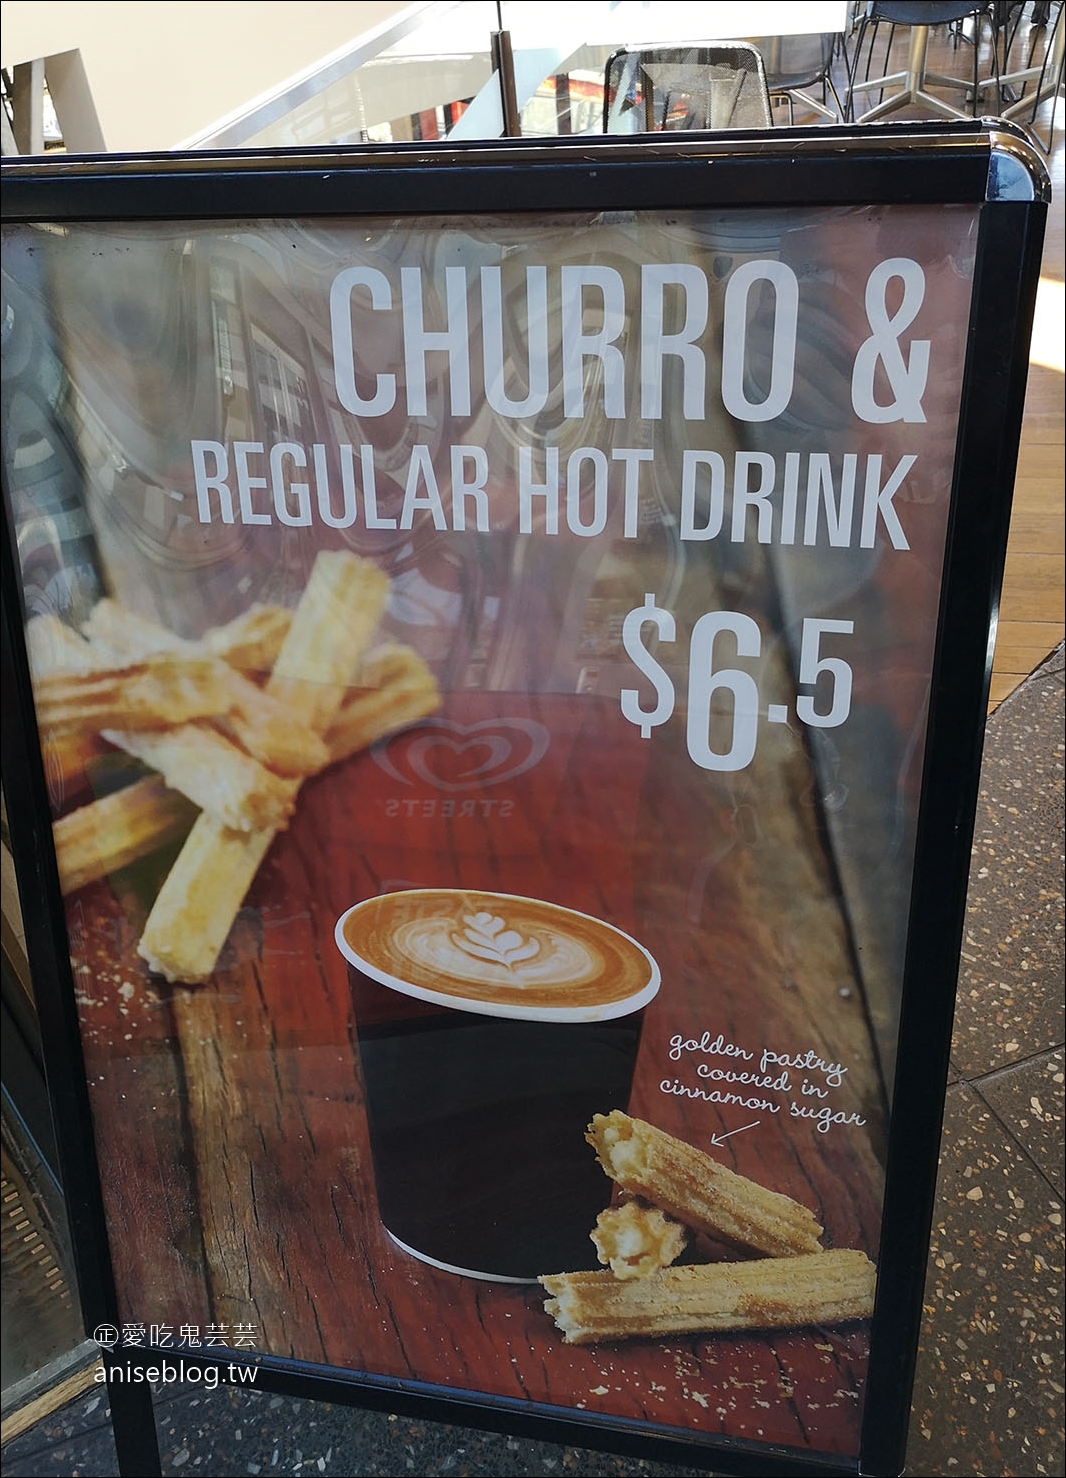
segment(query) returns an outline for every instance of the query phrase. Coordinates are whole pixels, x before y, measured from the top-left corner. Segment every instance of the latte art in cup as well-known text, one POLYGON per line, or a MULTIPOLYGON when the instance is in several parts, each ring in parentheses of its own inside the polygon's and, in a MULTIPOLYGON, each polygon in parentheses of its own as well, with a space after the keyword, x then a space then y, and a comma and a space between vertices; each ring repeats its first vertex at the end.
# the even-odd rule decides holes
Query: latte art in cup
POLYGON ((337 925, 337 943, 346 958, 374 979, 405 994, 478 1013, 547 1020, 604 1020, 636 1010, 654 995, 660 982, 655 962, 641 945, 613 926, 561 906, 516 896, 443 889, 420 889, 385 895, 354 906, 337 925))
POLYGON ((370 898, 348 910, 337 923, 336 942, 348 965, 379 1211, 385 1231, 402 1250, 449 1272, 498 1281, 532 1282, 546 1270, 577 1267, 593 1257, 589 1232, 610 1191, 584 1137, 591 1119, 628 1102, 645 1007, 659 989, 660 970, 646 949, 614 925, 542 900, 473 890, 417 889, 370 898))

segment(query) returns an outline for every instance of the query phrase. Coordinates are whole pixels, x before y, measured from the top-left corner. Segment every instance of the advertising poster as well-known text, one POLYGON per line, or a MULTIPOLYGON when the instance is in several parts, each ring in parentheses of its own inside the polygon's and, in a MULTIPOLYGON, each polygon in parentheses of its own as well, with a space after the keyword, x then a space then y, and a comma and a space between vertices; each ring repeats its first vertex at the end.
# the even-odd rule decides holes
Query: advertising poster
POLYGON ((479 215, 15 225, 5 233, 5 458, 31 672, 121 1317, 115 1348, 237 1349, 448 1392, 848 1466, 859 1452, 916 822, 973 273, 978 208, 962 204, 492 214, 479 215))

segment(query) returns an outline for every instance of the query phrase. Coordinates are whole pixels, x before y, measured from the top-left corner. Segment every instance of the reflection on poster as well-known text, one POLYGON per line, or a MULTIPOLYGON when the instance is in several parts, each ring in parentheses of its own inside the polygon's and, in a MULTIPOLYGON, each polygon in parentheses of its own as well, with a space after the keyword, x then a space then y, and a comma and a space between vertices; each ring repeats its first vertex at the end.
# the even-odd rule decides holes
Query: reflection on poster
POLYGON ((263 1353, 737 1443, 852 1459, 858 1453, 916 809, 971 283, 975 212, 967 207, 896 207, 303 222, 12 228, 7 240, 7 468, 28 620, 27 637, 122 1316, 160 1329, 253 1328, 263 1353))

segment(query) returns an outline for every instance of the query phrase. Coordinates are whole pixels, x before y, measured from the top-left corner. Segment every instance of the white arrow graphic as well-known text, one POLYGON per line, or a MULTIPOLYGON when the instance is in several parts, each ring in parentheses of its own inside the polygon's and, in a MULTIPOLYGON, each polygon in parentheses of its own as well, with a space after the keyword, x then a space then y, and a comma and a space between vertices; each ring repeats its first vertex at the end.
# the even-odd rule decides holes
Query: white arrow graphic
POLYGON ((717 1147, 721 1146, 727 1138, 756 1126, 762 1121, 755 1121, 750 1124, 729 1132, 720 1136, 712 1133, 710 1140, 711 1145, 717 1147))

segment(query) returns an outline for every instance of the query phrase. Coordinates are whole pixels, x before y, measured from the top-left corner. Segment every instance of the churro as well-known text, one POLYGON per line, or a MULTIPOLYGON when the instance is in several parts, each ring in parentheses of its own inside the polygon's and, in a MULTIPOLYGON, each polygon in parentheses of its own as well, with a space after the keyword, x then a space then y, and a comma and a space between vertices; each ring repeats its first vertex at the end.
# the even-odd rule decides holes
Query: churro
POLYGON ((245 895, 276 833, 272 828, 244 833, 225 827, 205 814, 199 815, 153 905, 137 950, 152 970, 172 982, 199 983, 210 978, 245 895))
POLYGON ((71 798, 88 787, 87 768, 94 761, 111 752, 110 748, 99 736, 71 733, 54 735, 44 731, 42 735, 42 756, 47 787, 53 812, 60 812, 71 798))
MULTIPOLYGON (((90 639, 90 651, 132 661, 139 658, 151 665, 169 663, 176 682, 187 671, 210 671, 215 682, 215 706, 187 718, 206 717, 215 720, 224 732, 264 766, 282 776, 303 777, 316 772, 330 761, 330 752, 320 737, 293 715, 300 710, 258 686, 247 675, 261 661, 277 654, 291 625, 291 614, 276 607, 257 606, 225 626, 209 629, 200 643, 183 640, 159 625, 133 615, 109 597, 96 603, 84 627, 90 639)), ((119 716, 108 726, 123 731, 146 726, 119 716)))
POLYGON ((388 596, 389 578, 373 564, 345 552, 320 553, 296 611, 260 604, 192 642, 106 598, 96 603, 80 635, 52 617, 36 618, 27 630, 43 739, 55 747, 71 732, 83 739, 98 736, 157 770, 158 777, 77 811, 56 829, 65 892, 72 890, 154 849, 190 823, 190 802, 201 809, 149 915, 139 951, 167 979, 198 983, 210 976, 241 903, 277 830, 286 825, 303 778, 430 714, 440 705, 440 690, 424 661, 410 648, 391 643, 369 651, 388 596), (264 686, 252 679, 269 670, 264 686))
MULTIPOLYGON (((26 627, 26 646, 35 689, 40 680, 53 674, 91 671, 94 661, 93 650, 80 635, 54 615, 42 614, 30 619, 26 627)), ((72 795, 86 786, 85 768, 91 761, 107 751, 107 745, 97 735, 69 732, 55 733, 39 721, 46 782, 54 810, 60 809, 72 795)))
POLYGON ((284 607, 256 603, 239 616, 222 626, 209 629, 202 638, 202 645, 208 651, 223 658, 231 667, 252 676, 269 674, 279 654, 292 619, 292 611, 284 607))
POLYGON ((320 735, 328 731, 359 671, 383 613, 389 594, 389 578, 370 562, 342 552, 320 553, 293 617, 280 652, 267 683, 267 692, 281 703, 295 707, 308 727, 320 735))
POLYGON ((728 1169, 709 1155, 647 1123, 616 1110, 607 1115, 595 1115, 586 1136, 606 1174, 623 1189, 656 1205, 684 1224, 732 1246, 774 1257, 786 1257, 821 1251, 822 1228, 808 1208, 782 1194, 770 1190, 728 1169))
POLYGON ((54 840, 62 890, 66 895, 127 865, 186 832, 195 820, 196 810, 183 795, 167 788, 160 776, 150 776, 74 811, 54 823, 54 840))
POLYGON ((646 1277, 673 1263, 684 1249, 687 1239, 687 1229, 660 1209, 649 1205, 638 1199, 634 1199, 600 1213, 591 1236, 601 1263, 609 1266, 615 1277, 623 1280, 646 1277))
MULTIPOLYGON (((94 723, 101 739, 139 759, 164 775, 168 785, 239 830, 284 823, 291 809, 291 798, 282 780, 208 724, 180 724, 155 731, 125 727, 132 715, 122 701, 117 708, 114 725, 94 723)), ((72 677, 80 675, 88 681, 101 672, 114 672, 115 661, 147 665, 178 659, 173 654, 195 655, 195 648, 152 624, 132 617, 116 602, 104 599, 96 604, 87 625, 101 633, 89 641, 52 615, 35 617, 27 624, 27 645, 34 682, 35 702, 44 694, 45 717, 38 716, 44 746, 52 768, 50 790, 61 795, 77 777, 78 767, 96 753, 96 741, 87 734, 78 736, 77 746, 67 740, 65 731, 48 721, 48 695, 53 682, 61 680, 70 694, 72 677), (144 627, 141 637, 129 634, 144 627)), ((236 676, 217 658, 210 658, 212 679, 226 688, 227 696, 217 695, 221 708, 233 705, 227 684, 236 676)))
MULTIPOLYGON (((298 710, 307 726, 320 735, 328 731, 355 676, 381 616, 388 593, 388 578, 373 565, 343 551, 319 554, 267 684, 267 693, 298 710)), ((200 815, 151 909, 138 950, 151 968, 172 981, 199 982, 210 977, 246 893, 276 832, 272 826, 242 834, 208 816, 200 815)), ((292 804, 299 788, 298 779, 284 782, 292 804)))
POLYGON ((875 1267, 860 1250, 835 1250, 794 1257, 664 1268, 646 1278, 619 1280, 610 1271, 565 1273, 545 1276, 539 1280, 550 1296, 544 1305, 569 1344, 585 1344, 606 1340, 826 1325, 870 1317, 873 1310, 875 1267))
POLYGON ((167 628, 129 609, 113 598, 105 597, 96 602, 82 626, 83 635, 97 652, 110 654, 114 657, 141 658, 164 652, 184 652, 191 655, 197 652, 196 644, 181 637, 167 628))
POLYGON ((441 695, 435 679, 422 659, 412 648, 391 643, 369 654, 359 673, 359 687, 345 699, 327 733, 326 742, 333 760, 343 759, 431 714, 439 707, 441 695))
POLYGON ((162 732, 103 730, 104 739, 139 759, 162 775, 169 787, 181 792, 220 824, 247 833, 265 827, 281 828, 292 812, 295 794, 292 782, 273 773, 217 731, 192 723, 162 732))
POLYGON ((35 684, 44 676, 61 671, 87 672, 97 665, 97 658, 89 642, 53 614, 32 617, 26 625, 26 645, 31 671, 35 684))
POLYGON ((134 613, 112 598, 103 598, 95 604, 84 626, 85 635, 98 647, 117 653, 146 656, 154 652, 180 652, 219 656, 232 668, 250 675, 268 674, 276 661, 292 619, 292 611, 283 607, 256 603, 224 625, 208 629, 198 642, 187 640, 160 625, 134 613))
POLYGON ((326 743, 304 723, 296 721, 287 707, 269 692, 257 687, 240 673, 228 669, 231 707, 220 725, 255 758, 270 769, 283 776, 302 777, 315 773, 331 761, 331 752, 326 743))
POLYGON ((84 671, 58 671, 41 676, 33 690, 39 726, 50 732, 98 732, 105 728, 162 729, 200 718, 224 715, 233 705, 233 697, 225 677, 229 670, 219 657, 193 658, 159 652, 141 662, 119 667, 111 666, 84 671))

